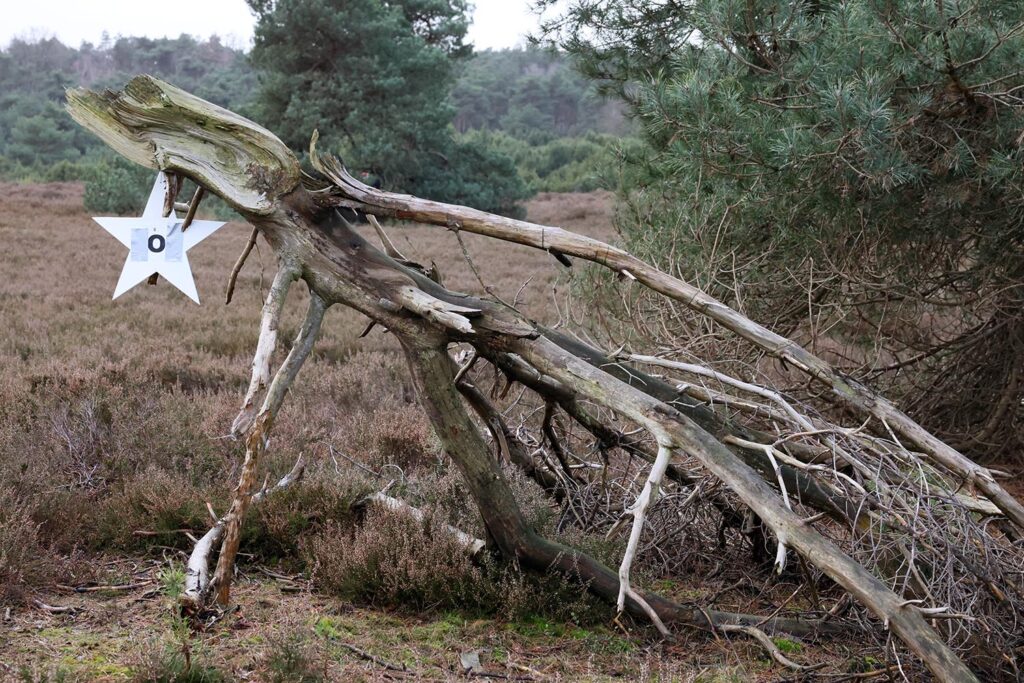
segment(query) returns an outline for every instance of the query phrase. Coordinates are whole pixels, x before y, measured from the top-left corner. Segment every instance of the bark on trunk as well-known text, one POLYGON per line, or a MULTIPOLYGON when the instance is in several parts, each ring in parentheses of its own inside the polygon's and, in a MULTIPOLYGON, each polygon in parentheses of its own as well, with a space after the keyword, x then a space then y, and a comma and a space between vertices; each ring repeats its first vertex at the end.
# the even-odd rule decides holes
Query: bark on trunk
MULTIPOLYGON (((493 458, 486 457, 489 450, 466 411, 454 383, 455 372, 445 349, 446 340, 427 331, 418 334, 400 337, 423 405, 445 450, 457 465, 482 516, 489 536, 493 538, 504 556, 517 559, 524 567, 542 572, 556 571, 585 583, 592 592, 614 604, 618 597, 620 582, 617 574, 590 556, 540 536, 527 524, 499 466, 493 458)), ((712 630, 718 625, 760 625, 768 630, 807 636, 838 631, 836 625, 800 619, 773 618, 766 622, 756 616, 685 607, 650 592, 638 591, 643 600, 653 608, 661 620, 667 623, 682 623, 712 630)), ((645 619, 647 613, 638 601, 630 597, 625 601, 628 612, 645 619)))

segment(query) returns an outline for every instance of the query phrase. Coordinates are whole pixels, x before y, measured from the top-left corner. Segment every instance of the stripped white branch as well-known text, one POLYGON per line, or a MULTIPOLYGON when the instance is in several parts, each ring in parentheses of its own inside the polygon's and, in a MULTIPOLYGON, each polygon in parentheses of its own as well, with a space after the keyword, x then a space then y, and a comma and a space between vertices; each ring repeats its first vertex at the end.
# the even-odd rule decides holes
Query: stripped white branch
POLYGON ((253 358, 251 380, 241 408, 231 427, 231 434, 237 438, 244 434, 252 425, 255 417, 257 399, 270 383, 270 368, 272 356, 277 346, 278 325, 290 285, 299 276, 297 271, 282 264, 275 276, 263 308, 260 332, 256 351, 253 358))
MULTIPOLYGON (((219 519, 195 545, 187 563, 185 585, 180 601, 184 612, 196 612, 205 602, 205 595, 209 586, 209 560, 213 552, 219 545, 223 537, 227 515, 219 519)), ((302 478, 306 463, 304 457, 300 454, 291 471, 270 488, 265 488, 252 496, 252 503, 257 503, 269 495, 294 484, 302 478)))
POLYGON ((318 336, 327 305, 315 291, 311 291, 306 317, 286 358, 277 371, 246 439, 246 450, 237 487, 230 507, 225 517, 225 528, 216 571, 211 583, 216 587, 218 603, 226 605, 229 598, 231 578, 234 570, 234 562, 241 539, 241 526, 255 491, 260 458, 269 441, 269 430, 286 394, 311 351, 318 336))
POLYGON ((399 291, 401 305, 408 310, 418 314, 442 326, 454 329, 466 334, 472 334, 474 331, 469 318, 481 315, 480 309, 456 305, 436 298, 416 287, 406 286, 399 291))
POLYGON ((862 485, 848 475, 833 467, 822 465, 806 463, 789 455, 772 445, 754 442, 731 435, 722 438, 723 443, 735 445, 749 450, 767 452, 769 448, 771 452, 769 457, 782 462, 795 468, 810 472, 827 472, 846 482, 861 494, 866 496, 867 492, 862 485))
MULTIPOLYGON (((399 499, 389 496, 382 492, 378 492, 368 496, 367 501, 406 515, 422 523, 426 517, 423 511, 399 499)), ((477 538, 451 525, 445 524, 444 528, 463 546, 470 557, 476 557, 485 547, 485 541, 477 538)))
POLYGON ((717 403, 738 411, 782 422, 789 421, 789 417, 770 405, 743 399, 731 394, 715 390, 702 383, 681 383, 676 386, 676 390, 681 394, 685 394, 709 404, 717 403))
POLYGON ((781 407, 790 419, 804 430, 811 431, 815 429, 812 423, 804 416, 797 411, 778 393, 756 384, 749 383, 706 367, 698 365, 667 360, 660 357, 634 354, 626 354, 624 358, 634 362, 677 370, 690 374, 710 378, 740 390, 760 397, 770 401, 781 407))
POLYGON ((383 229, 376 217, 371 214, 366 214, 367 220, 374 229, 381 243, 382 247, 387 255, 400 261, 407 261, 409 260, 399 251, 383 229))
MULTIPOLYGON (((736 438, 728 435, 722 442, 736 444, 752 450, 758 450, 764 453, 768 459, 775 473, 780 491, 786 508, 792 511, 792 506, 778 460, 775 455, 781 455, 772 445, 755 443, 736 438)), ((777 541, 777 548, 775 561, 776 571, 781 574, 785 567, 787 559, 786 538, 780 531, 776 531, 777 541)), ((804 463, 790 459, 799 463, 803 467, 807 467, 804 463)))
POLYGON ((667 636, 668 630, 654 611, 646 602, 630 585, 630 571, 634 561, 645 522, 647 510, 657 497, 660 485, 668 466, 673 450, 667 445, 660 443, 658 453, 644 487, 629 511, 633 516, 633 524, 626 550, 619 568, 619 590, 617 606, 620 613, 624 610, 627 596, 636 601, 644 610, 661 633, 667 636))
POLYGON ((738 632, 743 633, 755 639, 771 656, 775 661, 784 666, 795 671, 804 671, 812 669, 819 668, 818 666, 808 666, 800 665, 787 658, 782 652, 780 648, 772 641, 764 631, 752 626, 729 624, 718 626, 721 631, 728 633, 733 632, 738 632))

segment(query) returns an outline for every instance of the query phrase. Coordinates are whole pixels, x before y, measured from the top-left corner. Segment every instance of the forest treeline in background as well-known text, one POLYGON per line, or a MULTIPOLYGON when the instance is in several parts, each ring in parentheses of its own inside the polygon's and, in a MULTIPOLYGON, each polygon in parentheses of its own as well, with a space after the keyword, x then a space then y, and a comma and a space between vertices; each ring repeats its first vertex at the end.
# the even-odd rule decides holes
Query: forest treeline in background
MULTIPOLYGON (((0 52, 0 180, 87 181, 86 206, 97 211, 129 212, 138 206, 150 183, 149 172, 121 160, 65 114, 62 104, 66 88, 81 85, 97 88, 119 88, 135 74, 150 73, 219 105, 260 121, 265 113, 261 110, 259 70, 244 51, 224 44, 216 36, 203 40, 185 34, 177 38, 118 37, 73 48, 52 37, 35 40, 16 39, 0 52)), ((538 191, 570 192, 594 190, 606 182, 601 176, 630 126, 620 102, 598 96, 593 85, 573 69, 566 54, 530 47, 473 53, 455 62, 455 77, 449 93, 439 93, 453 107, 452 136, 467 147, 487 150, 508 163, 513 177, 502 180, 506 195, 492 202, 473 190, 440 192, 483 208, 516 214, 519 202, 538 191)), ((308 143, 309 130, 294 130, 295 142, 300 151, 308 143)))

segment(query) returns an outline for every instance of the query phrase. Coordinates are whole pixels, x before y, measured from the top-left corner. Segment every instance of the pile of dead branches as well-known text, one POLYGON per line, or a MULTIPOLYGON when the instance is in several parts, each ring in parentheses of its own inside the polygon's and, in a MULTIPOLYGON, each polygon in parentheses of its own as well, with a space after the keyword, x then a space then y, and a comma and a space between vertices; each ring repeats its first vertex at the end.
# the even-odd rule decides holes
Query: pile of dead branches
MULTIPOLYGON (((606 356, 587 343, 591 355, 601 364, 673 403, 695 401, 726 416, 734 431, 721 440, 773 482, 786 505, 832 541, 929 617, 948 643, 989 670, 1018 674, 1024 601, 1024 555, 1018 530, 1002 516, 1000 509, 919 451, 908 447, 884 420, 871 416, 846 425, 808 402, 799 402, 774 388, 769 374, 747 367, 757 379, 733 377, 693 357, 681 361, 679 351, 651 356, 631 353, 622 348, 606 356)), ((579 420, 554 404, 520 398, 502 411, 514 438, 529 454, 513 459, 560 503, 559 530, 569 527, 610 535, 634 519, 633 504, 642 493, 644 477, 656 455, 656 444, 628 422, 612 431, 613 413, 591 405, 596 421, 579 420)), ((724 558, 740 568, 767 556, 781 575, 785 569, 805 584, 814 606, 805 616, 826 619, 840 610, 885 647, 885 631, 873 627, 866 611, 853 609, 802 562, 793 568, 787 548, 694 457, 674 459, 634 547, 637 556, 666 575, 686 575, 694 564, 720 572, 724 558)), ((480 369, 475 374, 485 384, 490 371, 480 369)), ((504 442, 495 434, 498 451, 504 442)))

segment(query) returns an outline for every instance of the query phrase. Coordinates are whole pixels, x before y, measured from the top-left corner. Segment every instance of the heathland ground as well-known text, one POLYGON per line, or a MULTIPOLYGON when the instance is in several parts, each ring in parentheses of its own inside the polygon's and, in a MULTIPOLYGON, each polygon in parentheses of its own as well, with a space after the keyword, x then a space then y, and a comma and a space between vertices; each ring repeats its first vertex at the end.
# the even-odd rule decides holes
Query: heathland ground
MULTIPOLYGON (((464 677, 462 662, 480 658, 479 674, 516 680, 775 680, 778 674, 758 645, 685 632, 672 644, 659 643, 643 624, 613 621, 613 610, 560 581, 523 577, 510 567, 471 565, 455 545, 436 539, 437 521, 424 526, 371 511, 372 524, 363 524, 352 504, 385 485, 432 514, 480 536, 483 530, 422 415, 396 343, 379 328, 360 338, 367 320, 337 306, 327 315, 322 336, 275 428, 267 476, 278 477, 303 453, 310 463, 303 483, 255 508, 247 527, 234 610, 206 629, 193 633, 172 609, 192 539, 209 527, 208 503, 221 513, 236 477, 242 446, 225 436, 245 389, 263 297, 275 267, 268 248, 253 253, 242 272, 232 304, 223 305, 223 286, 250 229, 233 222, 189 254, 203 304, 197 307, 166 283, 138 287, 115 302, 109 299, 126 253, 83 211, 81 184, 0 184, 0 495, 0 680, 298 681, 395 679, 442 680, 464 677)), ((486 285, 543 322, 556 323, 568 284, 556 261, 542 253, 465 236, 464 243, 486 285)), ((467 292, 481 289, 453 232, 421 226, 392 226, 391 238, 410 258, 439 265, 447 285, 467 292)), ((539 195, 527 204, 530 219, 613 239, 609 194, 539 195)), ((715 599, 720 606, 771 611, 763 586, 745 594, 727 574, 700 570, 687 580, 644 579, 680 600, 715 599)), ((876 667, 852 642, 809 647, 784 639, 778 645, 810 662, 826 660, 848 673, 876 667)), ((509 472, 532 520, 552 534, 553 509, 535 485, 509 472)), ((577 537, 574 542, 615 563, 621 542, 577 537)), ((297 329, 304 293, 295 291, 282 328, 286 345, 297 329)), ((770 594, 789 595, 793 586, 777 585, 770 594)))

